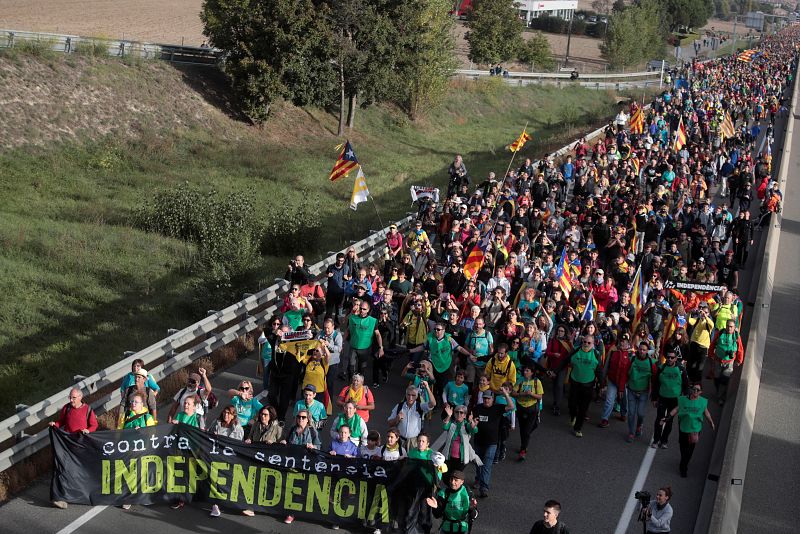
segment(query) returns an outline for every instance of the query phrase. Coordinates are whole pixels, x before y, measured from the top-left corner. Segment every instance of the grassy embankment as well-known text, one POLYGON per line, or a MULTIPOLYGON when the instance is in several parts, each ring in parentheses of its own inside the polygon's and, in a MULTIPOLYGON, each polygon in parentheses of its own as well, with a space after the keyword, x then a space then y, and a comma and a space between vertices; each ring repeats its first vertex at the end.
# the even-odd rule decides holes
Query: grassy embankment
MULTIPOLYGON (((89 375, 121 357, 123 351, 141 348, 164 336, 167 328, 186 326, 198 318, 189 310, 192 248, 182 242, 143 232, 131 226, 132 211, 155 192, 184 182, 225 191, 253 188, 257 209, 267 210, 302 188, 315 192, 320 199, 318 210, 325 221, 323 238, 315 251, 297 243, 293 249, 315 259, 327 250, 339 249, 378 225, 372 206, 362 204, 356 213, 348 209, 353 177, 333 184, 326 179, 335 157, 335 117, 322 110, 279 106, 272 120, 262 129, 239 122, 226 102, 224 84, 208 70, 177 69, 162 63, 131 65, 104 59, 18 56, 0 56, 0 100, 5 103, 0 152, 0 416, 10 415, 16 402, 32 403, 68 385, 75 374, 89 375)), ((350 135, 384 222, 403 216, 410 204, 408 187, 413 184, 444 184, 445 170, 456 152, 462 153, 472 175, 481 178, 491 169, 503 173, 510 154, 504 147, 516 137, 527 120, 534 139, 517 158, 538 156, 615 114, 616 95, 591 90, 544 88, 511 88, 495 83, 455 83, 444 105, 421 123, 410 123, 400 111, 383 106, 358 112, 355 131, 350 135)), ((257 285, 264 288, 286 267, 286 254, 265 257, 257 285)))

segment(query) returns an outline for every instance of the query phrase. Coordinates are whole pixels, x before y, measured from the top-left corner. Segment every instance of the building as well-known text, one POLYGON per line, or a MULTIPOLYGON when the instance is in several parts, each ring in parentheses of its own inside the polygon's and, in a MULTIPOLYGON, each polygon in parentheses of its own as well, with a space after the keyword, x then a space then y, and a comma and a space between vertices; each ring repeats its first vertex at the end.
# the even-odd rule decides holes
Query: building
POLYGON ((518 0, 517 5, 520 12, 520 16, 528 23, 533 19, 544 15, 561 18, 565 20, 569 20, 573 17, 578 5, 578 0, 518 0))
MULTIPOLYGON (((533 18, 537 18, 545 14, 569 20, 573 17, 578 4, 578 0, 518 0, 516 4, 520 12, 520 18, 529 23, 533 18)), ((456 0, 453 9, 452 14, 456 14, 459 18, 465 17, 467 13, 472 7, 472 0, 456 0)))

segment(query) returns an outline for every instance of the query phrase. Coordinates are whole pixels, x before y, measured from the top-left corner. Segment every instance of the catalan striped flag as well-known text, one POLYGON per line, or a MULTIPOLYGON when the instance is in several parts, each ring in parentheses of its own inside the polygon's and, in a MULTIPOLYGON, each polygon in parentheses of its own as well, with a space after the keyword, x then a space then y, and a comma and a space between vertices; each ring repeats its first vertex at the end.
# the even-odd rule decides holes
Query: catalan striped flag
POLYGON ((572 285, 570 273, 571 269, 567 257, 567 249, 566 245, 562 251, 561 257, 557 266, 556 277, 557 278, 559 287, 567 298, 572 290, 572 285))
POLYGON ((345 142, 342 148, 331 172, 329 177, 330 181, 335 181, 348 175, 350 171, 356 168, 359 164, 349 140, 345 142))
POLYGON ((734 137, 735 133, 735 128, 732 120, 729 114, 726 112, 720 128, 720 132, 723 138, 723 139, 730 138, 734 137))
POLYGON ((678 127, 676 131, 676 136, 674 144, 674 148, 675 152, 679 151, 686 145, 687 141, 687 135, 686 130, 681 116, 678 127))
POLYGON ((583 321, 589 322, 594 320, 595 312, 597 308, 594 296, 590 292, 588 301, 582 314, 580 320, 583 321))
POLYGON ((763 155, 766 162, 768 166, 768 172, 771 173, 772 169, 772 156, 771 143, 767 141, 766 146, 763 155))
POLYGON ((637 177, 639 176, 640 170, 640 161, 638 157, 639 156, 633 156, 630 160, 632 166, 637 177))
POLYGON ((631 292, 631 303, 634 307, 634 317, 632 323, 632 330, 635 331, 641 319, 644 306, 643 295, 643 282, 641 272, 641 264, 636 272, 633 282, 631 292))
POLYGON ((511 152, 516 152, 520 150, 524 147, 525 143, 531 139, 531 136, 527 133, 525 128, 518 138, 508 147, 511 152))
POLYGON ((629 121, 630 129, 631 133, 636 134, 640 134, 644 133, 644 118, 643 114, 642 109, 637 107, 631 116, 629 121))
POLYGON ((493 239, 493 230, 489 229, 483 236, 470 252, 464 266, 464 274, 467 280, 473 280, 480 270, 485 260, 487 250, 493 239))
POLYGON ((737 56, 738 61, 747 62, 751 62, 760 55, 755 49, 749 49, 741 53, 737 56))

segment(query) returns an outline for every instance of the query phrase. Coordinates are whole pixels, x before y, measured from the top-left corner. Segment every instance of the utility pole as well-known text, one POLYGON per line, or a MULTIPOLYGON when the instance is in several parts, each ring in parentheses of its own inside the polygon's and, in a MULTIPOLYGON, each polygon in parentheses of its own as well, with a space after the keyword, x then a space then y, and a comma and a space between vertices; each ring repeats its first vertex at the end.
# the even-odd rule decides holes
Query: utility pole
POLYGON ((569 20, 568 31, 568 37, 565 58, 564 67, 568 67, 570 47, 571 39, 572 25, 574 17, 574 10, 569 20))

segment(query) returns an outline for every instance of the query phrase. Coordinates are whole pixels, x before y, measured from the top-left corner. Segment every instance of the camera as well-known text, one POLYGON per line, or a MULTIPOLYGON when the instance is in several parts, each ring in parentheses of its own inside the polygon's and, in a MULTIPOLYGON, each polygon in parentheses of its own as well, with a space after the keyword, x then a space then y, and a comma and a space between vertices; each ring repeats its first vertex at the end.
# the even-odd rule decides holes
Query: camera
POLYGON ((652 495, 648 492, 644 490, 639 491, 635 492, 634 497, 640 504, 640 510, 638 520, 642 522, 646 522, 648 515, 648 508, 652 498, 652 495))

